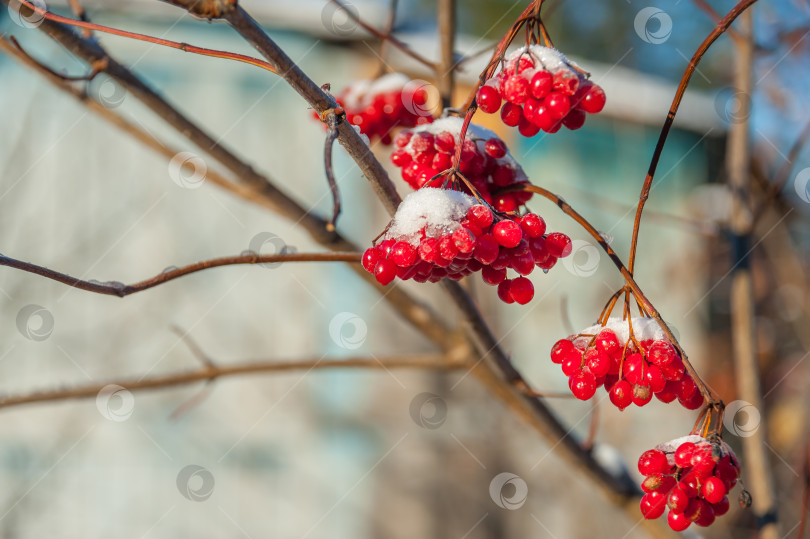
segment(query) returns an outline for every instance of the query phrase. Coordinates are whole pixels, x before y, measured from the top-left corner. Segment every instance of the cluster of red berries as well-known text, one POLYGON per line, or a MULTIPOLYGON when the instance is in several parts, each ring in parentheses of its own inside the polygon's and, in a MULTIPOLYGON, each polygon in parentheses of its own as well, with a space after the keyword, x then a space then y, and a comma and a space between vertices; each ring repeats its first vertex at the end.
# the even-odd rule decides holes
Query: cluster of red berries
POLYGON ((585 123, 586 113, 595 114, 603 109, 606 99, 603 89, 586 78, 581 70, 571 68, 572 64, 557 50, 537 45, 522 48, 512 54, 501 71, 489 80, 478 90, 476 100, 479 108, 486 113, 501 111, 501 119, 507 126, 517 126, 521 134, 527 137, 535 136, 540 130, 549 133, 555 133, 563 126, 572 130, 579 129, 585 123))
POLYGON ((661 516, 668 506, 669 510, 667 517, 669 526, 676 531, 683 531, 693 523, 703 527, 711 525, 717 516, 725 514, 729 509, 728 492, 736 485, 740 472, 740 465, 734 453, 721 441, 713 443, 699 436, 691 435, 659 446, 642 454, 638 462, 639 472, 646 477, 640 486, 645 493, 640 502, 640 509, 646 519, 655 519, 661 516))
POLYGON ((361 133, 372 139, 379 137, 382 144, 392 144, 391 130, 396 127, 408 128, 429 123, 433 120, 428 93, 425 87, 415 83, 403 74, 392 73, 375 80, 363 80, 355 81, 336 97, 337 102, 344 108, 347 120, 359 129, 361 133))
MULTIPOLYGON (((494 195, 497 190, 517 184, 528 184, 528 179, 520 166, 509 153, 505 143, 494 133, 477 125, 470 125, 462 147, 459 165, 459 170, 478 192, 479 196, 499 212, 514 212, 534 195, 529 192, 514 192, 494 195)), ((455 116, 436 120, 433 124, 400 133, 394 140, 397 149, 391 155, 392 164, 401 168, 402 177, 413 189, 419 189, 438 174, 451 168, 463 120, 455 116)), ((463 185, 458 187, 469 194, 469 189, 463 185)))
POLYGON ((499 298, 506 303, 526 304, 534 297, 533 283, 526 278, 536 267, 548 272, 558 259, 571 253, 571 239, 563 233, 546 233, 546 223, 538 215, 530 213, 514 219, 495 215, 486 205, 476 204, 473 198, 457 191, 429 188, 423 188, 411 194, 402 202, 382 242, 364 252, 361 264, 384 286, 397 277, 403 280, 413 279, 418 282, 436 282, 444 278, 456 280, 480 270, 483 281, 490 285, 497 285, 499 298), (509 268, 519 275, 515 278, 506 278, 509 268))
MULTIPOLYGON (((661 402, 669 403, 677 398, 684 407, 691 410, 699 408, 704 402, 703 397, 691 376, 686 372, 683 362, 674 347, 661 335, 637 341, 628 337, 620 339, 616 334, 629 335, 629 325, 626 320, 608 319, 608 327, 596 326, 583 330, 581 334, 557 341, 551 351, 551 358, 553 362, 561 365, 563 373, 569 377, 569 387, 575 397, 582 400, 591 399, 599 386, 604 386, 612 403, 621 411, 632 404, 643 406, 650 402, 654 394, 661 402)), ((657 327, 655 320, 647 318, 634 318, 631 323, 638 336, 653 332, 657 327)))

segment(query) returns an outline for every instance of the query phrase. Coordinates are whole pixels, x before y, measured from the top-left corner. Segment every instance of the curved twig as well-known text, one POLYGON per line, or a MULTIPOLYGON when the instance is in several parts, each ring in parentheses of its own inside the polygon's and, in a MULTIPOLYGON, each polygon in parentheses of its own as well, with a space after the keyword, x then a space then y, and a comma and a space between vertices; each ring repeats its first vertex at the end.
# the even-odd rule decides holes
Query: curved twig
POLYGON ((101 294, 123 297, 152 288, 189 274, 217 267, 246 264, 261 264, 295 262, 360 262, 362 254, 358 253, 306 253, 261 255, 251 253, 232 257, 224 257, 202 261, 179 268, 175 268, 164 272, 154 277, 129 285, 114 281, 104 283, 91 280, 84 280, 37 265, 0 255, 0 266, 6 266, 45 277, 78 289, 101 294))
POLYGON ((648 171, 643 184, 635 216, 628 267, 631 274, 634 270, 639 231, 642 212, 651 189, 653 179, 671 127, 687 87, 700 61, 710 47, 729 27, 738 16, 758 0, 741 0, 717 25, 701 44, 692 57, 680 82, 658 139, 648 171))

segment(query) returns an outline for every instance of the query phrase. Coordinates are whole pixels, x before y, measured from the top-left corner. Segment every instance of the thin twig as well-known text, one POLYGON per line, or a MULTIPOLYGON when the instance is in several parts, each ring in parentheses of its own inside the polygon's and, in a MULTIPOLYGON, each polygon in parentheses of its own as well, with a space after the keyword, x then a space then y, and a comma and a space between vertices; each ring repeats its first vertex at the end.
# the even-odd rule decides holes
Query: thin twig
POLYGON ((291 361, 268 361, 241 363, 227 366, 206 367, 195 370, 145 378, 122 379, 73 387, 36 391, 30 393, 0 397, 0 409, 27 404, 87 398, 96 398, 103 389, 110 385, 118 385, 129 391, 139 391, 173 387, 232 376, 239 376, 264 373, 275 373, 300 370, 343 369, 457 369, 465 366, 464 362, 446 360, 445 356, 433 354, 411 356, 370 358, 362 357, 339 359, 321 358, 291 361))
POLYGON ((729 27, 737 17, 758 0, 741 0, 717 25, 701 44, 691 58, 678 87, 657 142, 649 168, 642 187, 636 212, 632 237, 628 267, 630 272, 634 271, 636 256, 636 252, 642 212, 651 189, 653 179, 670 130, 687 87, 700 61, 711 46, 729 27))
POLYGON ((346 15, 367 32, 381 41, 386 41, 408 56, 430 69, 435 69, 435 63, 427 59, 414 51, 405 43, 396 38, 389 32, 382 32, 365 22, 355 13, 339 0, 328 0, 342 10, 346 15))
POLYGON ((327 180, 333 200, 333 208, 332 217, 326 225, 328 231, 334 231, 338 217, 341 211, 341 201, 338 186, 334 174, 332 160, 332 150, 334 142, 338 136, 337 126, 340 120, 333 110, 327 114, 326 119, 327 131, 324 150, 324 167, 327 180))
POLYGON ((189 274, 213 268, 231 265, 300 262, 360 262, 362 255, 358 253, 306 253, 261 255, 253 253, 230 257, 225 257, 202 261, 179 268, 166 271, 154 277, 129 285, 113 281, 104 283, 84 280, 40 266, 0 255, 0 266, 7 266, 44 277, 79 289, 100 294, 123 297, 152 288, 189 274))

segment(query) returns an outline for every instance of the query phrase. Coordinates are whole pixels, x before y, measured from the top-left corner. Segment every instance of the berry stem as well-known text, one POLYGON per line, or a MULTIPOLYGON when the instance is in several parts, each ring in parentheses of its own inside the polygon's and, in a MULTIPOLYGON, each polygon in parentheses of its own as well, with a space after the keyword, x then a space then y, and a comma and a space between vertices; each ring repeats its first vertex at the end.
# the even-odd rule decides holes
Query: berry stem
POLYGON ((741 0, 717 25, 701 44, 692 57, 680 82, 658 139, 648 171, 643 184, 634 221, 628 266, 629 272, 633 274, 635 267, 636 253, 642 212, 651 190, 653 180, 664 146, 687 87, 700 61, 710 47, 729 27, 734 20, 743 12, 758 0, 741 0))

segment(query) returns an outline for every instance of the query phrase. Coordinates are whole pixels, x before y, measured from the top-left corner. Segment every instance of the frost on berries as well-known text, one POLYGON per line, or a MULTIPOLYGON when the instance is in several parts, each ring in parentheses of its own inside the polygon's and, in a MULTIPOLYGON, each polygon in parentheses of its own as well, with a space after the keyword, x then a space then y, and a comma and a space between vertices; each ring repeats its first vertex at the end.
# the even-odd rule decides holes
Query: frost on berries
MULTIPOLYGON (((517 184, 528 184, 528 178, 516 160, 512 157, 503 141, 493 131, 471 123, 462 147, 459 165, 459 170, 470 182, 486 202, 501 212, 514 212, 532 197, 531 192, 516 192, 494 195, 497 190, 517 184)), ((391 159, 395 166, 401 168, 401 176, 414 190, 423 187, 435 176, 451 167, 463 122, 460 117, 448 117, 398 134, 394 141, 397 148, 392 154, 391 159)))
POLYGON ((508 126, 516 126, 521 134, 528 137, 535 136, 540 130, 553 134, 563 126, 572 130, 579 129, 585 123, 586 115, 600 112, 605 104, 605 94, 601 87, 591 82, 577 66, 557 50, 539 45, 531 45, 517 50, 506 59, 502 70, 484 83, 477 93, 476 100, 480 109, 487 113, 501 112, 501 119, 508 126))
POLYGON ((668 508, 667 522, 674 531, 683 531, 693 523, 702 527, 708 526, 729 510, 728 492, 735 486, 740 473, 740 466, 736 456, 727 444, 718 439, 711 441, 696 435, 690 435, 667 442, 643 453, 638 460, 638 470, 645 478, 640 486, 645 493, 640 502, 640 510, 646 519, 658 519, 668 508))
POLYGON ((391 73, 374 80, 358 80, 346 87, 335 99, 344 108, 347 120, 364 135, 373 140, 379 139, 383 144, 389 144, 393 141, 389 132, 395 127, 403 127, 407 128, 429 123, 433 120, 427 106, 428 97, 425 89, 409 85, 411 79, 402 73, 391 73))
MULTIPOLYGON (((529 213, 521 217, 501 216, 468 195, 459 191, 425 187, 407 196, 400 205, 381 242, 365 251, 361 264, 382 284, 386 285, 395 279, 436 282, 444 278, 459 280, 469 274, 480 271, 483 282, 498 287, 498 298, 507 303, 527 304, 534 296, 534 285, 526 277, 538 267, 545 271, 555 265, 558 257, 545 247, 548 239, 545 222, 538 215, 529 213), (510 270, 518 275, 508 279, 510 270)), ((568 241, 567 235, 555 233, 568 241)))
POLYGON ((698 409, 704 403, 704 399, 693 379, 686 371, 680 356, 666 337, 656 321, 651 318, 633 318, 629 321, 618 318, 609 318, 604 325, 600 324, 583 329, 579 334, 558 341, 551 350, 551 360, 561 366, 564 374, 569 377, 569 387, 576 398, 586 400, 592 398, 599 387, 604 387, 612 403, 621 410, 631 405, 644 406, 655 396, 662 402, 669 403, 676 399, 689 410, 698 409), (633 339, 630 333, 632 323, 633 339))

